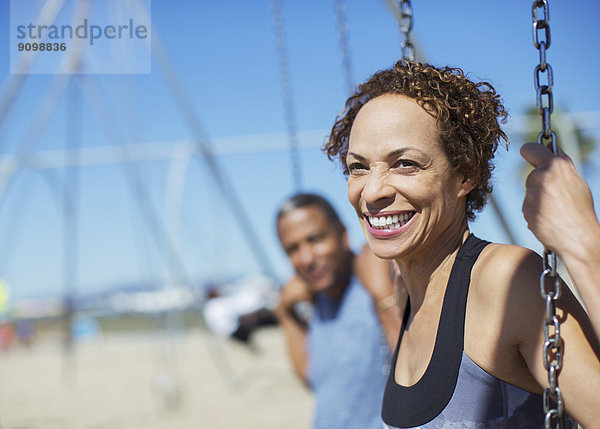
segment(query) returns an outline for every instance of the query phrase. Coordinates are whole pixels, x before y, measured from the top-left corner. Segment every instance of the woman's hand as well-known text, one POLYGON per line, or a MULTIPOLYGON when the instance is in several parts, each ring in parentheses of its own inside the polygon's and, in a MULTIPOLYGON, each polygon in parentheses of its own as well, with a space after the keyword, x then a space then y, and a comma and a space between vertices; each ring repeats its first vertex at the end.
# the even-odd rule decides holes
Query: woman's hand
POLYGON ((548 148, 536 143, 527 143, 521 147, 521 155, 535 168, 528 176, 526 182, 526 193, 522 209, 529 228, 540 241, 548 248, 554 251, 560 256, 564 253, 570 251, 570 246, 579 246, 593 228, 598 228, 598 222, 594 209, 592 196, 589 188, 577 171, 572 161, 564 152, 560 151, 558 156, 554 156, 548 148))

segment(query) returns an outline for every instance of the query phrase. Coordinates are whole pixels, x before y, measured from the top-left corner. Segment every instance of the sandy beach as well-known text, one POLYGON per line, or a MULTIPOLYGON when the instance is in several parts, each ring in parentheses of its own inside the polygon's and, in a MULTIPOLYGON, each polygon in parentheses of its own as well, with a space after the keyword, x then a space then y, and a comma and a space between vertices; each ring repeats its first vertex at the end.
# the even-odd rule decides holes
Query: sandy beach
POLYGON ((71 354, 66 354, 57 338, 40 340, 30 348, 18 347, 0 353, 0 429, 7 429, 183 429, 268 428, 304 429, 310 426, 312 402, 310 394, 295 377, 288 362, 283 337, 278 328, 266 328, 254 334, 255 350, 228 340, 220 339, 200 330, 168 336, 163 333, 114 333, 78 343, 71 354))

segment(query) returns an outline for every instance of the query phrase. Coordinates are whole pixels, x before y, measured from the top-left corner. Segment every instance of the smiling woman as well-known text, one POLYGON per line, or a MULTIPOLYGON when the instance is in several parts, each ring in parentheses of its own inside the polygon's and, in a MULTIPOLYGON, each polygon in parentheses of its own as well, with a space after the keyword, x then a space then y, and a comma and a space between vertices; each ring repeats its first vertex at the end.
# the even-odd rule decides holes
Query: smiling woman
MULTIPOLYGON (((540 257, 533 252, 521 247, 489 243, 470 234, 468 223, 483 206, 489 193, 493 156, 499 142, 507 139, 499 124, 507 115, 492 85, 469 81, 460 69, 400 61, 392 69, 378 72, 349 98, 345 110, 335 123, 329 141, 324 148, 330 158, 339 158, 348 176, 348 197, 357 214, 371 250, 379 257, 394 260, 409 298, 384 398, 383 419, 389 428, 422 427, 544 427, 542 388, 546 381, 546 373, 541 359, 545 346, 543 333, 544 303, 539 297, 540 257)), ((600 419, 599 404, 595 392, 600 384, 600 348, 592 333, 589 317, 568 289, 557 304, 562 314, 561 334, 568 350, 561 373, 561 388, 567 411, 586 427, 594 427, 600 419)), ((575 427, 568 415, 564 427, 575 427)))

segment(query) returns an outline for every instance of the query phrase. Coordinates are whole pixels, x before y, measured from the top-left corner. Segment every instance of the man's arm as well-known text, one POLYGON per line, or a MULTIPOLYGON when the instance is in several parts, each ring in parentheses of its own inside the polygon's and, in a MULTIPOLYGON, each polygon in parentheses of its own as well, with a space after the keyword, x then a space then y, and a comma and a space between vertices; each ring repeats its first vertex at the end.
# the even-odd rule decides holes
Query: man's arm
POLYGON ((312 301, 312 297, 307 287, 303 281, 297 277, 295 277, 287 283, 282 290, 279 302, 274 312, 283 331, 285 336, 289 355, 294 369, 299 378, 307 385, 309 384, 307 371, 308 365, 307 333, 306 327, 298 318, 294 313, 293 307, 295 303, 306 301, 312 301))
POLYGON ((369 293, 373 302, 374 307, 381 325, 385 333, 388 344, 393 351, 397 342, 401 324, 401 313, 404 309, 407 297, 407 293, 404 287, 400 283, 401 277, 393 275, 392 268, 392 262, 379 258, 373 254, 366 244, 355 260, 355 272, 362 284, 369 293))
POLYGON ((528 143, 521 148, 521 155, 536 168, 527 178, 523 212, 529 228, 546 247, 554 251, 564 263, 573 282, 588 312, 593 325, 596 336, 600 342, 600 226, 594 209, 592 196, 588 186, 578 173, 570 158, 561 151, 555 158, 549 149, 540 144, 528 143))

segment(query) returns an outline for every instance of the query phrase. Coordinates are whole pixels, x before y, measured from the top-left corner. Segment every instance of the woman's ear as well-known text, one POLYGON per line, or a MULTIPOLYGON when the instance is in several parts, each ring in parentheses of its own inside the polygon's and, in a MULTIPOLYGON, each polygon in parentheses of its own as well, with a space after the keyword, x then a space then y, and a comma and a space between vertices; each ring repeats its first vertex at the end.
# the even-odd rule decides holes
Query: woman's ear
POLYGON ((460 198, 464 197, 470 193, 476 186, 475 180, 471 178, 462 178, 459 189, 458 196, 460 198))

